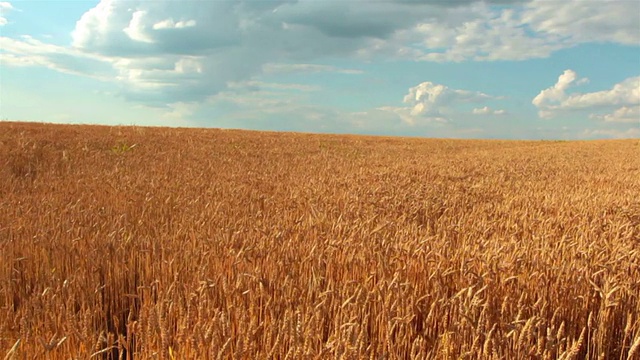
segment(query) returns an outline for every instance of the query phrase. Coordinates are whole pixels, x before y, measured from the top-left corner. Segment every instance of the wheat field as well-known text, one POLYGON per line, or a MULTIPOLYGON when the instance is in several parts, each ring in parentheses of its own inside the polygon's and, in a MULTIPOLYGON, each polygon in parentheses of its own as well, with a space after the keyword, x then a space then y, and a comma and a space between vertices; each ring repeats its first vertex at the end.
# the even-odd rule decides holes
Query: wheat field
POLYGON ((192 129, 53 125, 0 122, 0 356, 8 359, 640 359, 640 141, 518 141, 397 138, 192 129))

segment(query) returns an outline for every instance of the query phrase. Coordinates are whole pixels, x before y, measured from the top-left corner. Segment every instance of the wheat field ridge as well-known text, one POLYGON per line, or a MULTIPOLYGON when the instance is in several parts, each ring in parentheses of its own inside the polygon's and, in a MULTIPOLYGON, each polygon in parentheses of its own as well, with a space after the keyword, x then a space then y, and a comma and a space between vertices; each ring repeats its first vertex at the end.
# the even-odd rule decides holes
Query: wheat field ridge
POLYGON ((563 359, 639 359, 640 350, 640 143, 636 140, 574 142, 419 139, 191 129, 50 125, 0 122, 0 355, 7 359, 563 359))

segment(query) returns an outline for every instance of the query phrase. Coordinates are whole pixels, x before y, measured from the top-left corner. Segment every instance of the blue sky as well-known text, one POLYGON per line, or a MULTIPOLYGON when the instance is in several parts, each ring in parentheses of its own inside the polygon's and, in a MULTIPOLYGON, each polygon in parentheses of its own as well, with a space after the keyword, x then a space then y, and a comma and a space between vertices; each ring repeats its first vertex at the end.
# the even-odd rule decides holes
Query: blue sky
POLYGON ((353 0, 81 1, 46 1, 0 1, 0 119, 43 122, 238 128, 248 129, 467 138, 559 139, 640 138, 640 2, 595 0, 533 1, 353 0))

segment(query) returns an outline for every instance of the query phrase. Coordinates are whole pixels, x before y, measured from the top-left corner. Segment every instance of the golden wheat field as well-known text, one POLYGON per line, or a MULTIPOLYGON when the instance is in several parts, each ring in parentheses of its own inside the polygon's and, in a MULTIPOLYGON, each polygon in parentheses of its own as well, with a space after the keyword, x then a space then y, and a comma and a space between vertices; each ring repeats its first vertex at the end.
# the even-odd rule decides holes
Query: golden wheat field
POLYGON ((52 125, 0 122, 0 355, 6 359, 638 359, 640 355, 640 143, 636 140, 568 142, 419 139, 191 129, 52 125))

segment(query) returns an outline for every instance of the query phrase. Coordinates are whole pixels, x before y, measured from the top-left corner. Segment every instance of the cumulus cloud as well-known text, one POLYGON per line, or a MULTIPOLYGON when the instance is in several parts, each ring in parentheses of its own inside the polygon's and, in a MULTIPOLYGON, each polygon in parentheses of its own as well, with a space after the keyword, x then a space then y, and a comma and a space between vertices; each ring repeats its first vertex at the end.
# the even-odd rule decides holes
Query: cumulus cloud
POLYGON ((520 60, 546 57, 555 51, 567 45, 556 38, 532 36, 527 25, 522 19, 522 12, 515 9, 507 9, 497 10, 482 3, 471 7, 451 10, 451 19, 459 18, 460 20, 443 23, 433 20, 419 24, 408 32, 408 37, 420 39, 421 43, 420 51, 416 53, 406 52, 417 60, 438 62, 474 60, 479 61, 510 60, 520 60))
POLYGON ((240 20, 234 10, 234 3, 229 1, 197 2, 158 2, 102 0, 96 6, 85 13, 78 21, 72 35, 74 47, 90 52, 122 57, 137 56, 154 56, 164 54, 195 55, 218 48, 238 44, 240 37, 240 20), (173 22, 174 14, 183 15, 183 19, 173 22))
POLYGON ((173 18, 169 18, 156 23, 151 27, 155 30, 168 29, 178 29, 197 26, 196 20, 185 20, 187 21, 182 20, 177 22, 174 22, 173 18))
MULTIPOLYGON (((62 71, 72 71, 69 66, 55 63, 85 62, 79 68, 95 66, 102 75, 105 65, 111 66, 111 80, 119 83, 123 95, 131 100, 149 102, 183 102, 200 101, 227 89, 228 84, 250 80, 262 74, 331 72, 356 75, 362 71, 313 63, 333 58, 358 57, 368 61, 378 56, 425 61, 468 61, 516 60, 548 56, 556 50, 589 41, 605 41, 625 44, 638 43, 638 2, 625 1, 601 3, 573 1, 564 2, 558 12, 551 10, 553 4, 543 1, 453 1, 429 0, 338 1, 284 0, 250 1, 246 0, 186 1, 101 0, 79 18, 72 33, 71 48, 55 48, 46 54, 31 45, 31 54, 2 49, 9 65, 45 66, 62 71), (18 57, 26 61, 19 65, 18 57)), ((421 100, 411 105, 408 116, 445 118, 437 109, 450 95, 446 91, 433 103, 421 100)), ((8 2, 2 2, 4 9, 12 8, 8 2)), ((25 40, 13 39, 25 43, 23 49, 31 44, 25 40)))
POLYGON ((0 2, 0 26, 5 26, 8 22, 7 18, 5 16, 9 11, 14 10, 14 7, 8 2, 3 2, 0 2))
POLYGON ((506 114, 506 111, 502 109, 495 110, 487 106, 483 106, 485 107, 478 108, 474 108, 471 112, 475 115, 502 115, 506 114))
POLYGON ((560 103, 567 98, 566 90, 572 85, 584 83, 588 81, 588 79, 578 79, 577 73, 569 68, 562 73, 558 78, 556 84, 540 92, 531 102, 538 108, 551 108, 555 104, 560 103))
POLYGON ((128 26, 122 31, 128 35, 130 39, 137 42, 149 43, 153 43, 156 41, 149 35, 148 30, 149 25, 146 20, 147 11, 135 11, 133 14, 128 26))
POLYGON ((640 105, 635 106, 624 106, 617 109, 612 113, 604 114, 605 115, 597 114, 591 114, 589 118, 603 120, 606 122, 619 123, 635 123, 640 125, 640 105))
MULTIPOLYGON (((423 82, 414 87, 410 88, 407 95, 403 98, 403 102, 408 106, 400 107, 394 107, 388 106, 379 108, 379 110, 392 112, 399 116, 403 121, 409 124, 414 124, 419 120, 444 123, 449 121, 448 117, 453 111, 453 106, 463 103, 480 103, 490 99, 497 98, 481 92, 457 89, 453 89, 441 84, 437 84, 430 82, 423 82)), ((486 111, 491 111, 487 106, 486 111)), ((483 107, 480 111, 485 111, 483 107)))
POLYGON ((426 16, 408 26, 397 29, 391 36, 372 40, 369 46, 358 51, 364 56, 381 54, 421 61, 447 62, 452 61, 469 61, 523 60, 534 58, 544 58, 559 50, 590 42, 607 42, 634 46, 640 43, 640 16, 640 1, 594 1, 571 0, 560 3, 544 0, 534 0, 494 6, 486 2, 450 2, 465 5, 442 9, 444 16, 426 16))
MULTIPOLYGON (((348 38, 334 39, 324 33, 310 20, 306 23, 303 16, 307 7, 318 6, 313 4, 299 4, 288 1, 268 1, 160 2, 103 0, 81 17, 73 33, 73 48, 85 53, 98 55, 111 59, 114 70, 119 74, 115 78, 122 86, 125 96, 130 99, 158 101, 163 97, 172 101, 199 101, 226 88, 227 84, 246 80, 262 73, 311 72, 332 72, 356 74, 358 70, 336 68, 329 66, 299 62, 331 54, 343 55, 353 51, 354 44, 360 41, 348 38), (284 20, 290 21, 291 26, 283 27, 284 20)), ((327 8, 334 12, 339 7, 327 3, 327 8)))
POLYGON ((542 0, 534 0, 527 5, 522 17, 523 22, 540 36, 561 37, 572 43, 599 42, 609 42, 637 46, 640 42, 640 1, 620 1, 612 0, 593 2, 595 1, 567 0, 562 2, 542 0))
POLYGON ((560 104, 561 108, 570 109, 576 109, 608 106, 629 105, 640 105, 640 76, 627 79, 619 83, 614 85, 611 89, 602 91, 581 94, 579 93, 570 95, 560 104))
POLYGON ((560 75, 555 85, 542 91, 532 100, 532 104, 537 107, 541 118, 552 118, 564 112, 577 111, 591 111, 590 118, 600 119, 610 122, 640 122, 638 114, 638 107, 640 107, 640 77, 632 77, 614 85, 612 89, 588 93, 567 93, 567 89, 575 85, 579 85, 586 82, 586 79, 580 79, 574 71, 569 69, 560 75), (611 114, 601 115, 593 112, 604 109, 616 109, 611 114))
POLYGON ((409 93, 404 97, 403 102, 412 105, 412 115, 430 115, 439 114, 450 104, 456 102, 479 102, 492 98, 488 95, 480 92, 469 91, 465 90, 452 89, 444 85, 439 84, 435 84, 431 82, 424 82, 409 89, 409 93))

